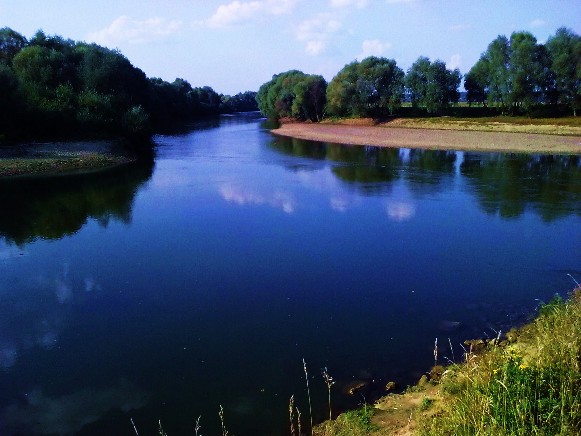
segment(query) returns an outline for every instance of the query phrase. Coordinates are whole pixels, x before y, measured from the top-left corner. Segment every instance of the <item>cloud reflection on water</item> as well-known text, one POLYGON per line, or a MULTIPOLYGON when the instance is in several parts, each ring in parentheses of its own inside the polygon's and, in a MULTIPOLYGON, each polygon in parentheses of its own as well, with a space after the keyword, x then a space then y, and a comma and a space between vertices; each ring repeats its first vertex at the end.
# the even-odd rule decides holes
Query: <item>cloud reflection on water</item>
POLYGON ((261 193, 255 190, 232 184, 222 184, 219 189, 220 196, 226 201, 237 204, 241 206, 250 205, 268 205, 274 208, 279 209, 288 214, 296 212, 297 204, 296 200, 291 193, 286 191, 276 190, 272 193, 261 193))
POLYGON ((416 214, 416 208, 414 204, 408 202, 402 201, 388 201, 386 205, 386 212, 389 219, 396 222, 403 222, 411 220, 416 214))
POLYGON ((0 276, 0 297, 16 301, 16 310, 8 313, 0 312, 0 368, 7 370, 16 364, 21 353, 34 347, 41 347, 45 349, 52 349, 58 342, 60 333, 65 326, 69 311, 77 298, 82 298, 82 294, 101 290, 101 286, 92 277, 76 278, 70 272, 69 263, 65 262, 54 278, 47 277, 41 274, 36 277, 20 278, 21 282, 16 285, 13 279, 0 276), (26 328, 15 328, 26 324, 26 328), (20 289, 16 294, 12 289, 20 289))

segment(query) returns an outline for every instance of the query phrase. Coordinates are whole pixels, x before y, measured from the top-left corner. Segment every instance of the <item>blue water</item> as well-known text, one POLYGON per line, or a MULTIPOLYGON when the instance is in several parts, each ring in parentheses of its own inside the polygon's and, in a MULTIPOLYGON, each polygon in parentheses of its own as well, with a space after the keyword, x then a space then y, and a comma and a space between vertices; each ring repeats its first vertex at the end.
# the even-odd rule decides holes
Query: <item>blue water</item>
POLYGON ((558 292, 565 296, 574 285, 568 273, 581 281, 581 163, 579 157, 452 152, 347 146, 278 138, 269 133, 269 125, 253 113, 190 125, 178 132, 155 136, 156 163, 143 163, 101 174, 41 179, 0 180, 0 434, 134 434, 131 418, 141 434, 155 434, 159 419, 168 435, 193 434, 194 420, 201 415, 202 434, 219 434, 219 405, 223 406, 227 431, 238 435, 275 434, 287 432, 288 399, 293 394, 308 429, 308 406, 302 360, 307 361, 315 422, 329 415, 321 368, 326 367, 337 383, 332 387, 333 413, 375 398, 388 380, 413 384, 433 363, 433 342, 439 338, 441 362, 461 356, 463 339, 495 335, 527 320, 538 305, 558 292), (353 396, 344 393, 349 383, 361 379, 369 385, 353 396))

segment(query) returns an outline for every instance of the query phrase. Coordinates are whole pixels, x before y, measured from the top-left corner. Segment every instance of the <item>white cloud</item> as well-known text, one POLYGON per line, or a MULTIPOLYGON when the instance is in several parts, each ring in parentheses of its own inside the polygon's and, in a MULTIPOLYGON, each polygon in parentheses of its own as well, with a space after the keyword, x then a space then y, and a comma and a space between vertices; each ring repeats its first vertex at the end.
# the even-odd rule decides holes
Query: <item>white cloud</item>
POLYGON ((266 8, 267 12, 273 15, 277 15, 288 14, 292 12, 297 4, 297 0, 268 0, 266 3, 266 8))
POLYGON ((309 20, 306 20, 300 23, 296 31, 296 36, 297 40, 305 42, 305 50, 309 55, 316 56, 324 52, 333 36, 343 28, 342 23, 330 14, 321 14, 317 17, 309 20))
POLYGON ((291 13, 298 0, 258 0, 246 2, 236 0, 232 2, 218 7, 216 11, 205 23, 211 27, 226 27, 254 20, 266 15, 279 15, 291 13))
POLYGON ((306 45, 305 50, 309 55, 316 56, 320 54, 325 50, 326 46, 327 45, 325 41, 321 40, 310 40, 312 41, 307 41, 306 45))
POLYGON ((120 43, 126 42, 134 44, 144 43, 164 39, 180 30, 182 26, 182 22, 175 20, 168 21, 164 18, 156 17, 144 20, 134 20, 126 16, 121 16, 116 19, 106 28, 88 35, 88 39, 102 45, 109 46, 114 46, 120 43))
POLYGON ((370 56, 381 56, 392 47, 391 43, 381 41, 376 39, 374 40, 367 40, 363 41, 362 46, 362 50, 357 59, 363 59, 370 56))
POLYGON ((462 65, 462 58, 460 54, 453 54, 447 64, 447 67, 452 70, 458 68, 462 65))
POLYGON ((367 6, 368 4, 368 0, 331 0, 330 3, 331 7, 336 8, 342 8, 351 6, 355 6, 358 8, 363 8, 367 6))
POLYGON ((530 23, 530 27, 535 28, 542 27, 546 25, 545 21, 544 21, 541 19, 535 19, 530 23))
POLYGON ((225 27, 245 21, 253 19, 257 15, 262 12, 264 6, 263 2, 259 1, 245 2, 235 1, 225 5, 220 5, 214 14, 208 21, 208 25, 212 27, 225 27))

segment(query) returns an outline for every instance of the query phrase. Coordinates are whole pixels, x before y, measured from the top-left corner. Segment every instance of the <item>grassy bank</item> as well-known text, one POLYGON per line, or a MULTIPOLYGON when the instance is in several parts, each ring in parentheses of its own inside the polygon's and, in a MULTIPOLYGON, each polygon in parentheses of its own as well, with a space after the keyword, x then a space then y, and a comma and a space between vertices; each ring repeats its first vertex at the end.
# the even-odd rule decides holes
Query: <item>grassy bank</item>
MULTIPOLYGON (((360 119, 328 121, 323 123, 283 123, 279 128, 272 131, 274 134, 307 140, 354 145, 368 145, 384 147, 450 150, 508 152, 559 154, 581 154, 581 128, 577 136, 508 131, 490 131, 471 129, 458 125, 453 129, 452 124, 448 124, 449 128, 442 128, 445 123, 453 123, 443 118, 417 119, 395 119, 379 124, 369 119, 360 119), (437 129, 435 123, 439 123, 437 129), (417 127, 421 124, 422 128, 417 127)), ((478 121, 462 120, 466 123, 478 121)), ((523 128, 528 128, 525 124, 523 128)))
POLYGON ((461 130, 493 132, 499 132, 556 135, 564 135, 581 136, 581 117, 539 118, 498 116, 490 117, 445 117, 395 117, 384 120, 375 120, 367 118, 337 119, 329 119, 322 122, 327 124, 373 126, 403 128, 426 129, 461 130))
POLYGON ((105 153, 87 152, 54 152, 50 156, 34 158, 12 158, 0 159, 0 178, 29 175, 53 175, 95 171, 120 165, 131 162, 130 158, 105 153))
POLYGON ((314 434, 327 436, 352 434, 369 435, 540 435, 572 435, 581 433, 581 287, 578 287, 567 301, 556 298, 540 309, 536 320, 521 328, 512 330, 502 338, 485 341, 467 341, 462 363, 443 367, 435 367, 415 385, 402 394, 391 394, 379 400, 374 406, 341 415, 338 419, 320 424, 314 434))

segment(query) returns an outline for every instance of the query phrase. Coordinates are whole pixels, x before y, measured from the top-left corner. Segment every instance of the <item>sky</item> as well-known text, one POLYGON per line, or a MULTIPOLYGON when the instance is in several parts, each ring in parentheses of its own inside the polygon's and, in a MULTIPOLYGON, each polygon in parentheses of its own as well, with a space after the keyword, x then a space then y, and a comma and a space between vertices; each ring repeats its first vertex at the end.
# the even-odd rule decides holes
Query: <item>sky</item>
POLYGON ((405 72, 420 55, 443 60, 449 68, 459 68, 464 75, 471 68, 491 41, 499 35, 509 36, 514 31, 529 31, 542 43, 560 27, 567 27, 581 35, 581 0, 238 0, 0 0, 0 27, 9 27, 29 38, 40 28, 48 35, 58 35, 78 41, 94 42, 120 51, 149 77, 159 77, 170 82, 179 77, 195 86, 210 86, 219 93, 231 95, 248 90, 255 91, 275 74, 295 69, 311 74, 321 74, 329 81, 348 63, 372 55, 393 58, 405 72))

